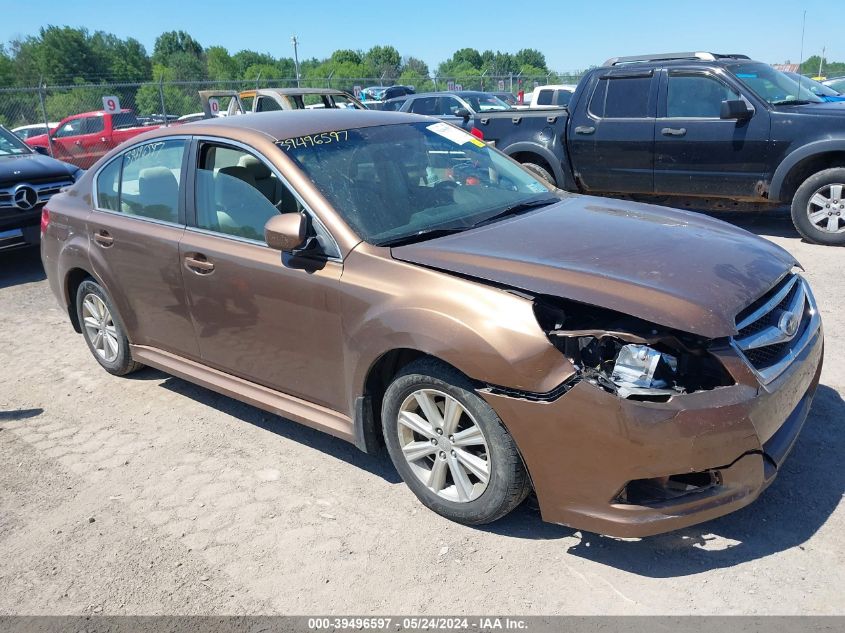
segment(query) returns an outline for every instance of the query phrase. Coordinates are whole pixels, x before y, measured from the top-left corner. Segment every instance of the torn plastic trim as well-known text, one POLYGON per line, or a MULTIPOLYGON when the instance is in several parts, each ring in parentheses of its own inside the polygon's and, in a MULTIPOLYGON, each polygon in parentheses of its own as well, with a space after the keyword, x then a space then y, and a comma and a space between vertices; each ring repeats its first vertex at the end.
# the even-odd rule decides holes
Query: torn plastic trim
POLYGON ((574 375, 553 389, 547 392, 534 392, 488 384, 481 385, 476 389, 482 393, 486 393, 535 402, 552 402, 556 400, 566 393, 581 381, 583 377, 574 375))

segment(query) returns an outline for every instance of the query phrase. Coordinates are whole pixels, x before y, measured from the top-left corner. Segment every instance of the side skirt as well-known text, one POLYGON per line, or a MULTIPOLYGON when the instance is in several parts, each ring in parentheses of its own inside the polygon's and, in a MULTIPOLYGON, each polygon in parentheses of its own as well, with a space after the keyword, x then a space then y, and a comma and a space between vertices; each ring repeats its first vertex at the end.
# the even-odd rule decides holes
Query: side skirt
POLYGON ((155 348, 138 345, 129 345, 134 360, 238 400, 327 433, 350 442, 356 443, 352 419, 335 411, 271 389, 155 348))

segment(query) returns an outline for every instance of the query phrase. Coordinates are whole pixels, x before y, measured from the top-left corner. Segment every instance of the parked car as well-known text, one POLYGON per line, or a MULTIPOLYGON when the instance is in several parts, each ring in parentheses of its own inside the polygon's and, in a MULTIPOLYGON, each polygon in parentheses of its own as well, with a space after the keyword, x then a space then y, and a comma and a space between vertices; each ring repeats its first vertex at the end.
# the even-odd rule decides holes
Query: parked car
POLYGON ((539 86, 534 89, 531 98, 527 104, 532 108, 544 108, 563 107, 567 106, 577 86, 569 84, 564 84, 560 85, 549 85, 539 86))
POLYGON ((365 88, 361 92, 361 100, 365 102, 372 101, 384 101, 398 97, 416 93, 414 86, 398 85, 393 86, 373 86, 365 88))
POLYGON ((498 98, 507 104, 512 107, 518 103, 517 97, 513 93, 506 91, 503 92, 497 91, 489 93, 498 98))
POLYGON ((567 109, 550 116, 548 111, 490 112, 474 116, 475 133, 564 190, 595 194, 658 196, 667 201, 689 200, 697 206, 715 198, 775 205, 791 204, 794 227, 810 242, 845 246, 845 152, 845 104, 825 103, 808 88, 769 66, 740 55, 722 55, 700 52, 613 59, 584 75, 567 109))
POLYGON ((50 133, 28 138, 25 142, 35 149, 39 147, 49 152, 56 158, 81 168, 86 169, 109 151, 123 142, 156 126, 142 126, 132 110, 125 109, 113 114, 102 111, 95 111, 74 115, 63 119, 50 133))
POLYGON ((444 92, 422 93, 407 96, 398 111, 437 117, 460 127, 471 125, 473 114, 510 110, 510 106, 497 97, 485 92, 473 91, 457 91, 455 92, 444 92))
POLYGON ((272 111, 322 108, 339 109, 365 109, 364 105, 352 95, 344 91, 332 89, 298 88, 287 89, 275 88, 267 88, 246 91, 220 90, 211 90, 199 91, 200 98, 205 118, 220 116, 232 116, 252 112, 267 112, 272 111), (221 100, 226 104, 224 109, 221 100))
POLYGON ((839 77, 827 79, 821 82, 824 85, 837 91, 837 92, 845 94, 845 77, 839 77))
POLYGON ((11 131, 22 140, 26 140, 31 137, 48 133, 50 129, 53 129, 60 124, 57 122, 50 122, 49 127, 43 123, 26 125, 13 128, 11 131))
POLYGON ((27 145, 15 134, 0 126, 0 250, 19 245, 38 243, 42 206, 64 187, 72 185, 83 173, 79 168, 38 153, 27 145))
POLYGON ((50 287, 102 368, 120 376, 147 364, 377 452, 383 443, 404 481, 425 505, 449 519, 473 525, 493 521, 517 506, 534 487, 544 520, 619 536, 640 536, 688 526, 748 505, 772 482, 801 429, 819 380, 823 345, 820 318, 810 289, 791 254, 766 240, 700 214, 558 192, 466 132, 436 119, 397 113, 322 110, 254 116, 246 126, 238 116, 193 123, 188 138, 177 128, 156 130, 112 152, 43 211, 42 257, 50 287))
POLYGON ((831 102, 840 102, 845 101, 845 96, 832 88, 812 79, 803 76, 797 73, 789 72, 784 72, 784 74, 791 78, 803 87, 805 86, 815 95, 824 101, 831 102))

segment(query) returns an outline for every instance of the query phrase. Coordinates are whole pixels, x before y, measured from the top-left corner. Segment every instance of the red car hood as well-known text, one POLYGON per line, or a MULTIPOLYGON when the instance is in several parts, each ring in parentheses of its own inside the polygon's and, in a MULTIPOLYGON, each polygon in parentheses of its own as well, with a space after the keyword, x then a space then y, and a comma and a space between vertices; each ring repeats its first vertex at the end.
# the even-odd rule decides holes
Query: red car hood
POLYGON ((392 255, 397 259, 505 285, 533 293, 555 296, 619 311, 668 327, 714 339, 735 334, 735 315, 768 290, 798 262, 783 249, 766 240, 718 220, 700 214, 623 201, 576 195, 544 208, 475 229, 419 243, 392 248, 392 255))

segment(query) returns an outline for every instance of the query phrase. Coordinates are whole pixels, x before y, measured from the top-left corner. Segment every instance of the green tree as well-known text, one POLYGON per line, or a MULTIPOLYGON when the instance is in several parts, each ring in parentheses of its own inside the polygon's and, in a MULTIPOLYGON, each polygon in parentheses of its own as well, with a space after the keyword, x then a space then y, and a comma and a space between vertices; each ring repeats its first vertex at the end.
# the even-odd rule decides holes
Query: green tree
POLYGON ((423 77, 428 77, 430 73, 427 64, 423 61, 414 57, 407 57, 402 66, 402 74, 411 73, 423 77))
POLYGON ((361 65, 363 61, 362 52, 348 49, 341 49, 333 52, 329 61, 335 64, 343 64, 347 63, 355 65, 361 65))
POLYGON ((151 76, 151 65, 145 49, 141 43, 133 38, 123 40, 112 34, 99 31, 93 34, 90 39, 90 45, 95 56, 98 60, 98 65, 104 74, 94 80, 135 82, 149 80, 151 76))
POLYGON ((14 73, 14 66, 12 58, 8 55, 4 46, 0 43, 0 86, 11 86, 13 81, 14 73))
POLYGON ((103 91, 97 88, 83 88, 79 87, 58 91, 48 91, 45 101, 45 106, 48 118, 52 121, 57 121, 74 114, 102 109, 102 103, 103 91))
POLYGON ((541 52, 535 49, 523 49, 514 54, 514 60, 517 66, 521 69, 524 67, 531 67, 539 69, 544 73, 548 72, 545 57, 541 52))
POLYGON ((377 45, 368 50, 363 57, 363 64, 372 72, 371 76, 378 77, 384 76, 388 80, 394 80, 400 73, 401 57, 397 49, 392 46, 381 46, 377 45))
POLYGON ((221 81, 232 80, 238 78, 239 72, 238 64, 229 54, 227 49, 221 46, 211 46, 206 51, 206 55, 207 73, 209 78, 216 81, 221 81))
POLYGON ((48 83, 72 83, 77 79, 86 79, 101 77, 106 73, 106 69, 92 48, 87 30, 68 27, 49 26, 41 29, 38 38, 27 38, 27 42, 32 46, 37 69, 40 76, 48 83))
POLYGON ((246 69, 252 66, 263 64, 273 64, 276 60, 270 55, 248 50, 241 50, 233 55, 232 57, 237 66, 238 77, 243 77, 246 69))
POLYGON ((188 34, 181 30, 179 31, 169 31, 161 34, 155 41, 151 63, 156 64, 168 65, 172 57, 180 53, 192 56, 197 59, 201 59, 203 54, 203 49, 201 45, 188 34))

